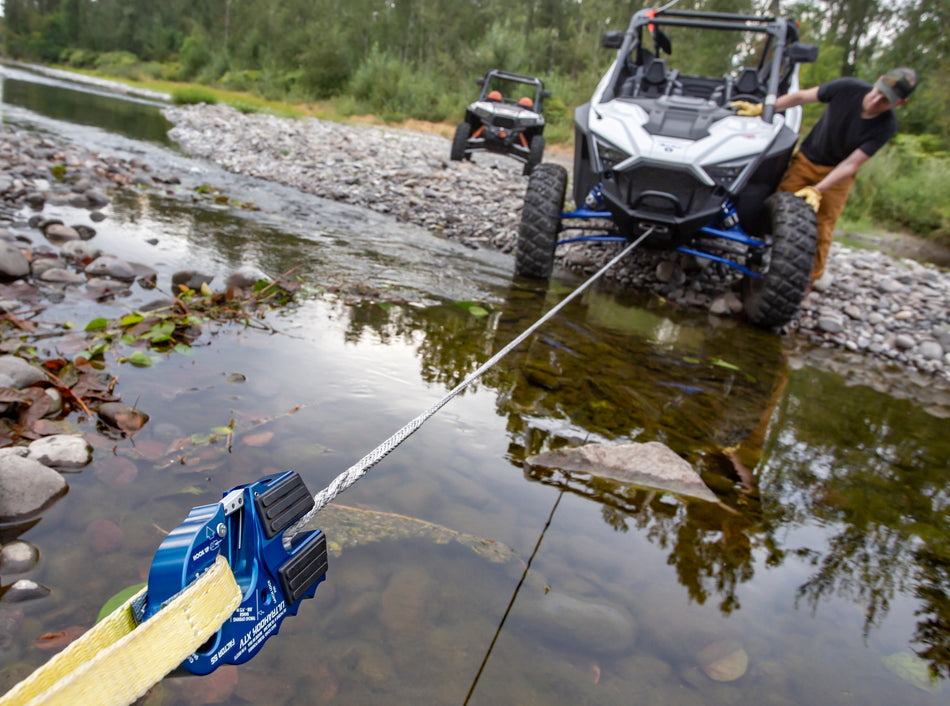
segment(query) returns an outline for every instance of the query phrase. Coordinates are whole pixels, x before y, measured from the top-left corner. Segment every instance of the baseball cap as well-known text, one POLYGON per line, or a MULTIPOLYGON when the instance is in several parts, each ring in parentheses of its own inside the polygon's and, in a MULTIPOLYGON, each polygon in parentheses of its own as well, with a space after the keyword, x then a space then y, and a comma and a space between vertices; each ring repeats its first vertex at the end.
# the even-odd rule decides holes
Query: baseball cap
POLYGON ((914 70, 906 67, 899 67, 891 70, 882 76, 873 85, 887 97, 891 104, 896 104, 910 96, 917 84, 917 75, 914 70))

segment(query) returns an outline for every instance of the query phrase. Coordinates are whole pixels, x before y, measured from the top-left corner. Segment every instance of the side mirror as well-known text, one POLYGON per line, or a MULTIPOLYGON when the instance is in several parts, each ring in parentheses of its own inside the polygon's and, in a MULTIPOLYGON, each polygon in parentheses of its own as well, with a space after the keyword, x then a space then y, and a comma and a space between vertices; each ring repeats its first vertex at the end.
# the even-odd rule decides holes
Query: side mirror
POLYGON ((541 91, 540 95, 542 99, 546 98, 550 98, 552 95, 551 91, 546 89, 541 91))
POLYGON ((613 31, 603 32, 601 39, 601 47, 608 49, 617 49, 621 48, 623 41, 624 35, 623 31, 615 30, 613 31))
POLYGON ((815 45, 799 42, 795 42, 788 47, 787 54, 789 60, 794 63, 812 63, 816 61, 819 53, 819 47, 815 45))
POLYGON ((485 84, 485 79, 484 77, 480 77, 476 79, 476 81, 477 85, 482 86, 486 85, 485 84))

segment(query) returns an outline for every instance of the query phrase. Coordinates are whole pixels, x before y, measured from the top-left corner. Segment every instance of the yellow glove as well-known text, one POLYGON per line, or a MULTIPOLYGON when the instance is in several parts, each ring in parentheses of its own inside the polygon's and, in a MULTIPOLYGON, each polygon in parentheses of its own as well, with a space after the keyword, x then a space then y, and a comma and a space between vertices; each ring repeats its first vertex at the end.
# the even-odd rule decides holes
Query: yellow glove
POLYGON ((821 197, 821 193, 813 186, 806 186, 795 192, 794 196, 804 199, 814 210, 817 213, 820 207, 821 197))
POLYGON ((730 102, 730 108, 738 108, 737 116, 756 117, 761 115, 763 110, 763 105, 760 103, 752 103, 748 101, 740 100, 730 102))

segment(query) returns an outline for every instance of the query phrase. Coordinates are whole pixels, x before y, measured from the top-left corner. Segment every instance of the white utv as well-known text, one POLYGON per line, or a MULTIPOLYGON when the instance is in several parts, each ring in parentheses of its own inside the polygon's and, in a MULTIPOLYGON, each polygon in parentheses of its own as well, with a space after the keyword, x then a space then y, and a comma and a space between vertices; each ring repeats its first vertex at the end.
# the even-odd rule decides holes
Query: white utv
POLYGON ((799 42, 795 22, 781 18, 707 12, 645 9, 635 13, 626 31, 606 32, 601 45, 618 50, 617 57, 596 88, 590 101, 576 109, 573 187, 574 211, 563 211, 568 171, 557 165, 544 163, 534 170, 527 187, 516 251, 516 274, 545 279, 551 274, 556 246, 579 240, 632 240, 649 231, 644 247, 678 251, 720 262, 741 272, 745 314, 752 323, 764 327, 781 327, 795 316, 807 291, 816 247, 816 218, 810 205, 789 193, 775 193, 796 144, 803 114, 799 106, 779 115, 773 108, 777 96, 798 90, 798 64, 816 60, 817 47, 799 42), (562 230, 603 230, 603 218, 612 221, 612 234, 558 240, 562 230), (731 105, 736 100, 765 104, 760 117, 740 117, 731 105), (682 65, 675 66, 680 55, 673 42, 682 43, 682 65))

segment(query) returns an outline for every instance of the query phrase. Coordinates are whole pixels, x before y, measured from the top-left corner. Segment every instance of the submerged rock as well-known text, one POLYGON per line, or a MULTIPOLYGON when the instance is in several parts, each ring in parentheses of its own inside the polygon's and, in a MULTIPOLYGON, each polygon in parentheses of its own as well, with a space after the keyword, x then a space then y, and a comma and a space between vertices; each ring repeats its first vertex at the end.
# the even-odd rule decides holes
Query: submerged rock
POLYGON ((5 457, 0 465, 0 522, 25 518, 41 510, 67 491, 67 484, 60 474, 35 460, 12 455, 5 457))
POLYGON ((70 469, 80 468, 88 464, 92 457, 92 447, 81 437, 63 434, 59 434, 38 439, 29 444, 29 458, 35 460, 45 465, 70 469))
POLYGON ((17 540, 4 545, 0 551, 0 575, 25 573, 35 567, 39 558, 39 552, 37 548, 28 542, 17 540))
POLYGON ((526 464, 541 466, 592 475, 646 488, 656 489, 712 502, 718 502, 718 498, 705 484, 691 465, 666 446, 658 442, 624 444, 590 444, 579 447, 546 452, 526 459, 526 464))

